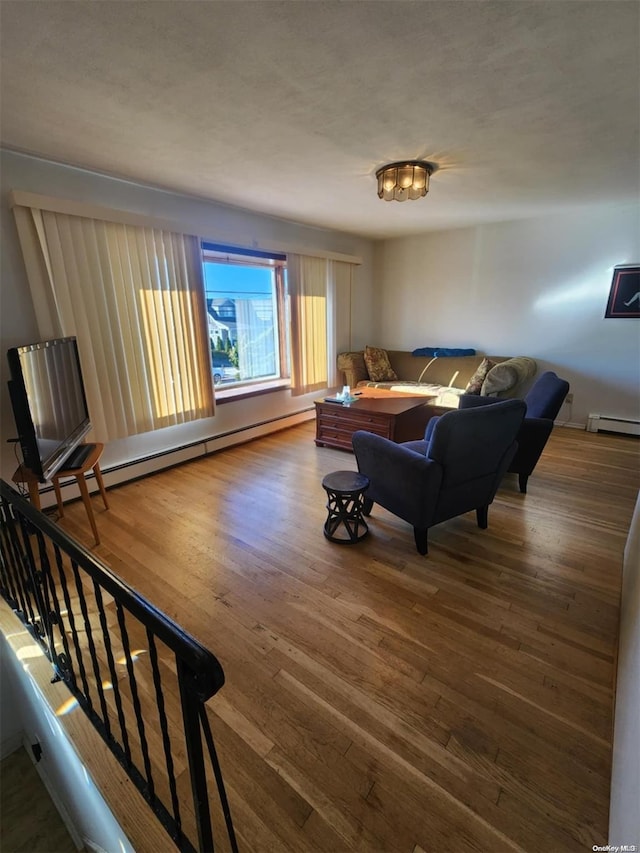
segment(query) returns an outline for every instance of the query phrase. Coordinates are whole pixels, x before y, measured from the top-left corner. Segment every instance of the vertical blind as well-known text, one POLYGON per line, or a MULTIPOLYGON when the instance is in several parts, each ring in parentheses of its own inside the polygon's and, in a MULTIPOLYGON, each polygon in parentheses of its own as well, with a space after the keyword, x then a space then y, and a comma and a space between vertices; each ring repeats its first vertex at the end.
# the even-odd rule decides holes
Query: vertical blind
POLYGON ((287 254, 287 272, 291 319, 291 383, 293 396, 335 386, 338 381, 336 357, 339 352, 350 348, 351 310, 351 294, 353 267, 351 263, 301 255, 287 254))
POLYGON ((160 229, 104 221, 16 205, 14 211, 41 337, 77 336, 93 430, 103 442, 211 416, 215 413, 199 239, 160 229))

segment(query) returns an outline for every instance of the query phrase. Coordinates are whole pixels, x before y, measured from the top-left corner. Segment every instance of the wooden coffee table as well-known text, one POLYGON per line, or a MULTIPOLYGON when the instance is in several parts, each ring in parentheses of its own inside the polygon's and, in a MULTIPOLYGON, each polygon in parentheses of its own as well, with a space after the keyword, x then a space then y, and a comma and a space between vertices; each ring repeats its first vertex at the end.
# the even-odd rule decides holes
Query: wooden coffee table
POLYGON ((410 396, 404 393, 398 396, 374 397, 360 396, 357 401, 347 406, 322 400, 315 400, 316 414, 316 445, 352 450, 351 437, 356 430, 364 430, 377 434, 395 442, 400 442, 423 438, 426 426, 431 417, 438 413, 438 409, 428 404, 435 397, 421 396, 410 396))

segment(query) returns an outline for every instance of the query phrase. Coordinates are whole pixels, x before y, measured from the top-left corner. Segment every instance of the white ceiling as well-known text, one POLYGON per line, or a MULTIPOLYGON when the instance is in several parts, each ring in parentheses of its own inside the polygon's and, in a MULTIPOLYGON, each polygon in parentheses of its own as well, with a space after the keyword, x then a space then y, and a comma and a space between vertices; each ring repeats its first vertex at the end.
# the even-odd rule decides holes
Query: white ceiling
POLYGON ((1 133, 3 146, 94 170, 302 222, 379 238, 478 223, 529 217, 586 204, 639 199, 640 5, 632 0, 412 0, 330 0, 226 0, 148 2, 1 0, 1 133), (432 160, 439 164, 427 198, 403 203, 380 201, 376 194, 375 170, 383 163, 406 158, 432 160))

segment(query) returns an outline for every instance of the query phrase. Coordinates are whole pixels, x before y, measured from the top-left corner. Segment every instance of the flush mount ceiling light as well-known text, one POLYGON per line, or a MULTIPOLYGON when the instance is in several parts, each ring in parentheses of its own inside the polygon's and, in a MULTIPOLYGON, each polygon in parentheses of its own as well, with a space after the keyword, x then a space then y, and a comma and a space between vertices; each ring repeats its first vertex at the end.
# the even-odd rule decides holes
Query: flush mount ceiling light
POLYGON ((408 199, 414 200, 426 195, 429 189, 429 180, 431 175, 435 170, 435 164, 424 161, 405 161, 391 163, 380 168, 376 173, 378 184, 378 197, 386 201, 404 201, 408 199))

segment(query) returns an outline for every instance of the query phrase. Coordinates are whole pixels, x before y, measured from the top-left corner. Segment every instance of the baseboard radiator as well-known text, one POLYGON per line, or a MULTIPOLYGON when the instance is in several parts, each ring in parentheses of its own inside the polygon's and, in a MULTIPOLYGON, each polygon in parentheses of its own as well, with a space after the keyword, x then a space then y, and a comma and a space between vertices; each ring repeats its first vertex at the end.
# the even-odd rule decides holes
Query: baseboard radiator
POLYGON ((592 432, 604 431, 622 433, 630 435, 640 436, 640 421, 635 419, 623 418, 599 414, 588 414, 587 431, 592 432))

